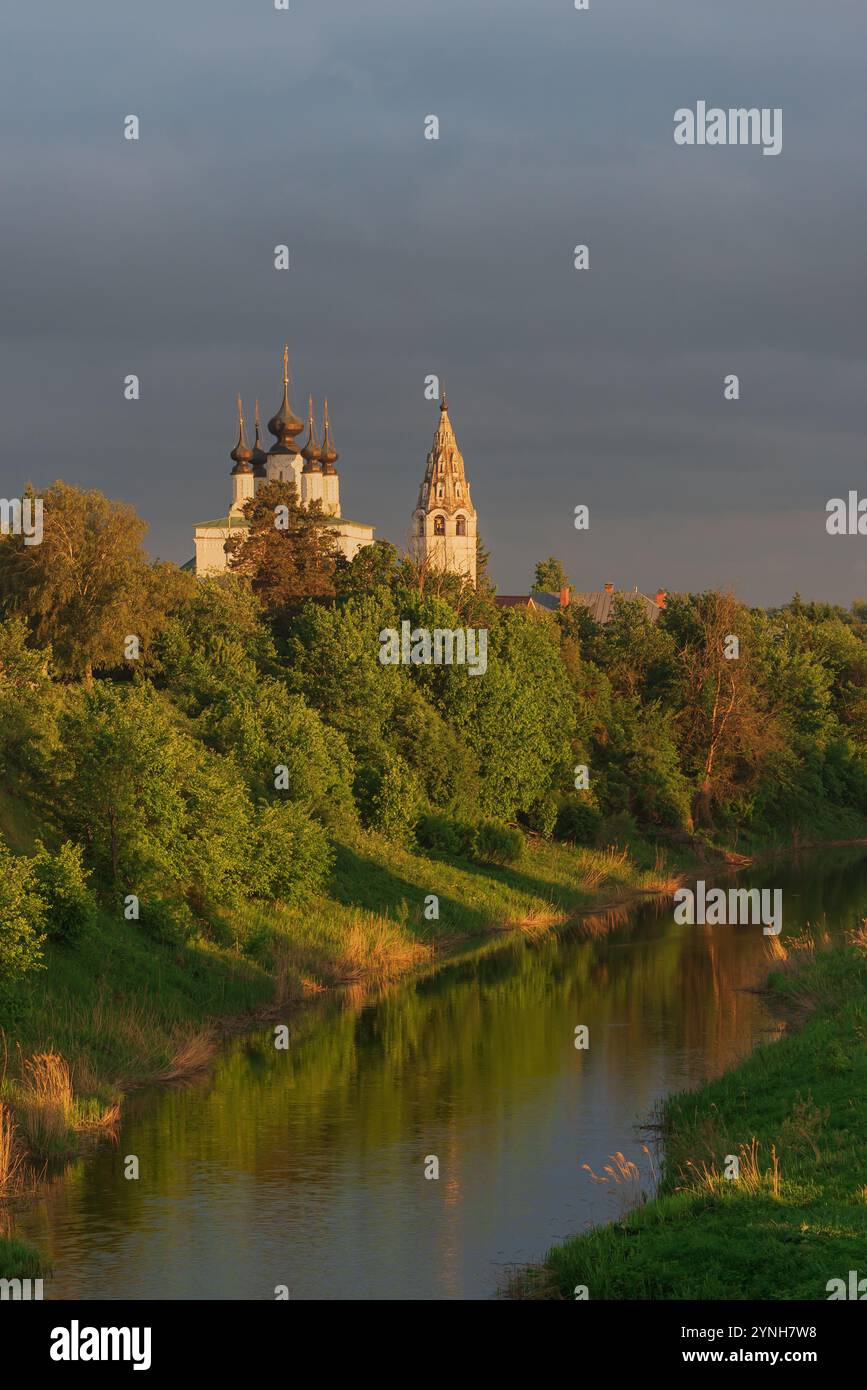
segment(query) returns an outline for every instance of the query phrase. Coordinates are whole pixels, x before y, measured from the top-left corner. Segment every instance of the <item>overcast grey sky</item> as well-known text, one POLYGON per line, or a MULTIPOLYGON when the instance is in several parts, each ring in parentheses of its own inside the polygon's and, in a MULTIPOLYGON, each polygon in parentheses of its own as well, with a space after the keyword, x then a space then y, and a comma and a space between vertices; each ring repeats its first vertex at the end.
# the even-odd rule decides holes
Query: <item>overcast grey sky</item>
POLYGON ((150 523, 150 551, 183 563, 192 553, 191 524, 226 512, 236 391, 270 417, 279 400, 281 344, 288 339, 296 410, 328 393, 340 463, 343 512, 403 544, 437 415, 423 394, 425 374, 440 373, 500 591, 526 591, 537 559, 556 553, 579 588, 732 586, 750 603, 775 603, 799 591, 843 603, 867 592, 867 537, 827 537, 825 501, 867 486, 865 229, 867 194, 867 9, 862 0, 592 0, 585 14, 569 0, 291 0, 285 13, 266 0, 11 1, 4 9, 0 88, 2 120, 2 495, 58 477, 132 501, 150 523), (783 108, 783 153, 770 159, 757 148, 679 148, 673 141, 673 111, 704 99, 709 105, 783 108), (123 376, 141 376, 141 401, 123 400, 123 376), (591 271, 573 269, 575 244, 590 244, 591 271), (740 375, 741 401, 723 400, 725 374, 740 375), (591 506, 590 532, 573 530, 576 504, 591 506), (275 244, 289 244, 290 271, 273 269, 275 244), (123 140, 123 118, 139 115, 141 140, 123 140), (423 139, 425 115, 439 116, 440 141, 423 139))

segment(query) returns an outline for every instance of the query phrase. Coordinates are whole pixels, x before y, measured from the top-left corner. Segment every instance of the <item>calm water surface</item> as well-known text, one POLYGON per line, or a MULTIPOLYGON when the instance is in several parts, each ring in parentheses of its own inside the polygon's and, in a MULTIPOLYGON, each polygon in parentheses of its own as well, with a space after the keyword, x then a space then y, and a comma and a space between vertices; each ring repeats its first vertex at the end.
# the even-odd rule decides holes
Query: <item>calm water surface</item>
MULTIPOLYGON (((564 938, 517 942, 480 962, 450 966, 428 980, 394 988, 377 1001, 344 998, 293 1018, 289 1052, 275 1052, 270 1032, 232 1041, 206 1081, 190 1089, 141 1092, 126 1105, 118 1150, 107 1145, 72 1169, 20 1215, 16 1233, 40 1246, 55 1266, 45 1297, 83 1299, 273 1299, 275 1284, 288 1285, 292 1299, 482 1299, 491 1297, 509 1265, 537 1259, 552 1242, 619 1213, 616 1195, 592 1182, 582 1163, 599 1171, 616 1149, 647 1167, 639 1128, 665 1093, 696 1084, 776 1032, 759 997, 745 989, 764 974, 766 942, 759 927, 679 927, 660 905, 627 915, 610 931, 594 920, 564 938), (590 1027, 590 1051, 574 1050, 576 1024, 590 1027), (140 1180, 123 1178, 123 1157, 139 1156, 140 1180), (424 1180, 425 1155, 439 1156, 440 1180, 424 1180)), ((867 861, 860 852, 825 852, 744 876, 743 885, 783 888, 784 938, 810 923, 838 934, 867 915, 867 861)))

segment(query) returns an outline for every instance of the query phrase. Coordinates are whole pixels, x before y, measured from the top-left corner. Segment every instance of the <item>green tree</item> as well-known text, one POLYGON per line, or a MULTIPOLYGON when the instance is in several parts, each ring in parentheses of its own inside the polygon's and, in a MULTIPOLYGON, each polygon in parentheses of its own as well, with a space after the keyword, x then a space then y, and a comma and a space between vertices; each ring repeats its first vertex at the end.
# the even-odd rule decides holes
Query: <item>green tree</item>
POLYGON ((363 820, 366 825, 397 841, 407 842, 423 808, 423 799, 418 778, 406 760, 386 746, 368 759, 356 777, 356 792, 363 820))
POLYGON ((88 858, 100 876, 116 888, 141 893, 146 881, 168 882, 176 877, 176 856, 183 837, 186 811, 182 790, 195 745, 183 738, 174 727, 168 709, 150 687, 115 686, 100 683, 74 700, 61 720, 61 745, 58 758, 58 782, 63 820, 77 840, 85 846, 88 858))
POLYGON ((302 803, 307 810, 334 825, 356 815, 352 796, 353 760, 344 737, 337 730, 328 728, 317 711, 310 709, 301 696, 288 690, 283 682, 271 677, 261 677, 252 684, 234 684, 222 692, 205 713, 203 728, 209 741, 220 752, 231 756, 249 781, 256 797, 302 803), (275 789, 275 776, 279 767, 280 787, 275 789))
POLYGON ((20 616, 0 620, 0 775, 10 787, 14 784, 20 792, 22 777, 37 785, 43 775, 45 754, 52 737, 58 703, 49 673, 50 650, 31 648, 27 624, 20 616))
POLYGON ((98 491, 84 491, 58 481, 43 493, 43 538, 40 545, 26 545, 24 536, 9 536, 0 541, 0 599, 7 613, 18 612, 27 618, 39 644, 52 647, 53 661, 61 673, 91 681, 94 669, 123 665, 125 636, 153 625, 154 581, 149 580, 149 565, 141 544, 147 526, 130 505, 109 500, 98 491))
POLYGON ((560 659, 558 629, 550 619, 510 609, 489 636, 486 674, 471 676, 465 667, 442 668, 448 674, 436 693, 436 704, 460 732, 479 763, 479 808, 483 815, 506 821, 527 812, 550 792, 568 785, 571 763, 571 741, 574 731, 573 694, 560 659))
POLYGON ((4 842, 0 839, 0 990, 13 984, 25 974, 40 967, 45 934, 46 904, 38 892, 31 859, 11 855, 4 842))
POLYGON ((83 849, 66 840, 55 853, 47 850, 41 841, 37 841, 35 854, 32 859, 33 879, 36 889, 46 905, 46 923, 48 935, 55 940, 71 942, 88 930, 95 923, 97 909, 96 900, 88 885, 88 874, 83 865, 83 849))
POLYGON ((278 670, 275 643, 261 606, 245 582, 232 574, 198 581, 194 590, 178 611, 169 618, 155 643, 153 664, 155 681, 188 713, 198 715, 231 690, 254 687, 261 674, 273 674, 278 670))
POLYGON ((381 741, 391 722, 407 673, 400 667, 379 662, 381 630, 400 627, 400 613, 390 595, 380 589, 373 595, 352 598, 335 608, 313 603, 306 604, 292 623, 286 642, 287 680, 331 725, 343 732, 354 755, 362 758, 366 750, 381 741))
POLYGON ((559 593, 562 589, 571 587, 563 566, 559 560, 552 556, 545 560, 538 562, 535 568, 535 578, 532 588, 533 592, 559 593))
POLYGON ((254 593, 273 616, 281 616, 310 597, 334 596, 336 573, 343 563, 330 523, 325 520, 319 501, 306 507, 300 503, 294 483, 273 481, 264 483, 243 508, 249 529, 225 543, 232 571, 250 581, 254 593))
POLYGON ((669 600, 665 612, 665 626, 678 644, 679 684, 679 739, 686 771, 694 778, 693 817, 697 825, 712 825, 713 809, 756 782, 768 757, 779 741, 780 733, 762 685, 761 634, 751 613, 730 594, 712 592, 669 600), (737 655, 730 640, 738 638, 737 655))
POLYGON ((606 731, 606 740, 593 761, 593 769, 598 769, 597 792, 602 809, 611 816, 626 809, 643 829, 673 828, 682 829, 691 825, 691 783, 681 770, 674 729, 674 715, 655 704, 644 704, 635 695, 614 698, 606 731))
POLYGON ((405 564, 395 546, 384 540, 377 540, 372 544, 361 548, 352 560, 337 574, 335 582, 337 595, 341 599, 370 595, 381 589, 393 591, 405 576, 405 564))
POLYGON ((607 674, 615 693, 639 697, 646 703, 660 698, 673 699, 677 696, 678 672, 675 644, 671 634, 663 627, 651 621, 640 598, 629 595, 616 597, 609 621, 601 627, 599 640, 595 650, 598 663, 607 674))
POLYGON ((322 890, 333 862, 333 853, 325 831, 297 805, 277 804, 264 807, 258 812, 253 829, 251 848, 254 869, 253 890, 256 897, 269 900, 275 899, 295 907, 307 902, 322 890))

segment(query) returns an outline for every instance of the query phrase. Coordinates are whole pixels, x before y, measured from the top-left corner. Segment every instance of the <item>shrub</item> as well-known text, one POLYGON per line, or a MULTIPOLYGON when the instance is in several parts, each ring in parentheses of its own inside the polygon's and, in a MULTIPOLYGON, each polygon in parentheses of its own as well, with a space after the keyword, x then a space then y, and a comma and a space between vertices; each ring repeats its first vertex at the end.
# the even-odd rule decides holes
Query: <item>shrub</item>
POLYGON ((546 838, 550 838, 554 830, 558 814, 557 800, 552 796, 546 796, 533 803, 526 815, 526 822, 530 829, 535 830, 546 838))
POLYGON ((587 801, 575 800, 563 805, 558 813, 554 831, 555 837, 562 841, 570 841, 579 845, 592 847, 597 843, 602 822, 602 818, 597 808, 587 801))
POLYGON ((523 837, 520 831, 492 822, 481 822, 476 831, 474 857, 483 862, 506 864, 517 862, 522 856, 524 845, 523 837))
POLYGON ((362 769, 356 778, 355 788, 364 824, 369 828, 380 831, 386 837, 399 841, 407 840, 419 814, 422 799, 418 782, 412 770, 402 757, 387 750, 382 750, 375 763, 362 769))
POLYGON ((258 813, 251 848, 251 862, 253 866, 252 894, 261 900, 279 899, 287 904, 298 905, 308 901, 322 889, 333 860, 333 852, 327 835, 322 826, 299 807, 288 803, 265 805, 258 813))
POLYGON ((32 861, 35 883, 47 909, 47 935, 52 940, 70 942, 76 939, 94 924, 97 910, 95 897, 88 887, 88 875, 82 864, 83 848, 66 840, 55 855, 46 849, 41 841, 37 841, 37 852, 32 861))
POLYGON ((481 862, 489 862, 505 864, 517 861, 523 854, 524 840, 520 831, 489 821, 475 825, 432 814, 421 817, 416 826, 416 838, 422 847, 481 862))
POLYGON ((171 947, 182 947, 193 927, 193 916, 186 904, 160 897, 150 897, 140 902, 138 921, 131 924, 141 928, 154 940, 171 947))
POLYGON ((29 859, 12 855, 4 843, 0 840, 0 989, 13 983, 26 973, 41 966, 46 908, 35 882, 33 864, 29 859))
POLYGON ((598 836, 598 843, 603 846, 614 845, 622 847, 631 843, 639 838, 638 829, 633 815, 627 811, 621 811, 606 817, 600 824, 598 836))
POLYGON ((471 824, 435 814, 429 814, 421 817, 416 826, 415 833, 418 844, 423 848, 430 849, 459 857, 468 858, 473 857, 476 843, 476 827, 471 824))

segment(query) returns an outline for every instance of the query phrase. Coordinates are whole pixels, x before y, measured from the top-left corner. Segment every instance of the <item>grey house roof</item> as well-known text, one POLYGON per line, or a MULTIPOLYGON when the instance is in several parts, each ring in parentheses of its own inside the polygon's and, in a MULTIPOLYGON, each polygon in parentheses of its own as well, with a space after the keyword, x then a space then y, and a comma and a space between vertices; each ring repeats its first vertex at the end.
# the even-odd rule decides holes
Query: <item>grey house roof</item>
MULTIPOLYGON (((652 623, 657 620, 663 605, 636 590, 630 591, 577 591, 571 595, 570 602, 579 604, 586 608, 597 623, 604 626, 612 616, 615 600, 621 597, 640 600, 648 618, 652 623)), ((523 607, 556 611, 561 607, 559 594, 543 593, 533 593, 529 595, 496 595, 497 606, 508 607, 523 607)))
POLYGON ((603 625, 608 622, 612 615, 615 599, 622 597, 640 600, 648 619, 653 623, 657 620, 662 607, 655 600, 635 590, 631 592, 621 591, 588 591, 575 593, 572 600, 586 607, 597 622, 603 625))

